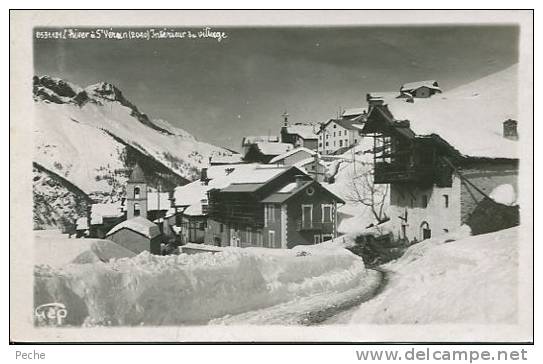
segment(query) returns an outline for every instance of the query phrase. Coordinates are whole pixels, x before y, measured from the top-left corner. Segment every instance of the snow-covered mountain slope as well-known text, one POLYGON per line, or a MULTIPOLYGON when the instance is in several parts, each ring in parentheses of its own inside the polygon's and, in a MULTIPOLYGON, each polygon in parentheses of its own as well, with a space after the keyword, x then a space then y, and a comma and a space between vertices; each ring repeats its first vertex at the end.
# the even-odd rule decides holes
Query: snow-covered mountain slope
MULTIPOLYGON (((196 176, 198 169, 207 165, 210 154, 232 154, 227 150, 199 141, 182 129, 174 127, 164 120, 152 120, 127 99, 117 87, 103 82, 83 88, 60 79, 46 76, 34 77, 35 123, 35 161, 66 178, 88 193, 97 192, 111 192, 113 184, 105 175, 117 172, 127 167, 127 150, 127 146, 132 148, 132 152, 142 156, 130 156, 150 159, 164 167, 165 171, 184 179, 191 180, 196 176)), ((123 183, 126 173, 118 173, 114 177, 123 183)))
MULTIPOLYGON (((58 78, 44 76, 33 78, 34 109, 34 161, 48 172, 40 172, 45 184, 62 184, 63 180, 48 181, 52 172, 80 189, 83 194, 77 198, 89 197, 102 202, 116 201, 123 196, 126 179, 135 163, 140 164, 152 185, 160 184, 163 189, 171 189, 197 177, 199 169, 208 165, 210 155, 232 155, 231 151, 196 140, 191 134, 180 128, 175 127, 165 120, 152 120, 125 97, 119 89, 108 83, 100 83, 84 88, 58 78)), ((35 216, 36 227, 56 226, 54 220, 67 212, 62 210, 51 212, 56 218, 48 220, 45 215, 35 216)), ((67 185, 47 192, 53 200, 65 198, 67 185)), ((71 211, 68 215, 71 219, 77 209, 75 205, 66 208, 71 211)), ((38 187, 35 183, 34 195, 43 194, 38 187)))
POLYGON ((82 190, 57 174, 48 170, 37 163, 33 164, 33 225, 35 229, 55 227, 61 227, 66 221, 74 221, 81 216, 85 216, 87 210, 90 206, 91 200, 82 190))

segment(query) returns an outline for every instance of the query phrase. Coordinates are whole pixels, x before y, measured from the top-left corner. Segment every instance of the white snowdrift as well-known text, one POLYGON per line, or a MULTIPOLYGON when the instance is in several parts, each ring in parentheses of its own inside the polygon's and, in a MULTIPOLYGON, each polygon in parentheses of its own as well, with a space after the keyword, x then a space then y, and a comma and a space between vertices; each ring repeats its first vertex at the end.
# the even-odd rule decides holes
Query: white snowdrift
POLYGON ((87 263, 100 261, 107 262, 112 259, 116 259, 126 257, 134 257, 134 253, 111 241, 98 239, 89 239, 83 238, 77 239, 73 237, 69 239, 67 234, 62 234, 57 230, 40 230, 42 231, 35 231, 34 265, 48 265, 54 267, 61 267, 70 263, 87 263))
POLYGON ((492 199, 496 202, 504 205, 511 206, 516 204, 516 194, 513 186, 509 184, 502 184, 493 189, 489 196, 492 199))
MULTIPOLYGON (((400 324, 461 323, 481 324, 488 323, 515 323, 517 315, 517 252, 518 244, 517 240, 518 228, 513 228, 493 233, 464 238, 456 241, 448 242, 454 235, 449 235, 428 240, 413 246, 397 261, 385 266, 389 281, 384 291, 374 299, 361 305, 351 318, 352 323, 400 324)), ((470 231, 462 231, 457 236, 465 235, 470 231)))
POLYGON ((332 295, 354 289, 372 277, 366 270, 361 259, 344 249, 316 246, 304 246, 290 250, 255 248, 226 248, 223 252, 161 257, 143 253, 133 258, 120 259, 105 263, 75 265, 71 264, 60 268, 37 266, 35 270, 35 305, 48 302, 60 302, 66 305, 70 316, 68 321, 74 325, 149 325, 202 324, 212 319, 260 309, 316 295, 332 295))

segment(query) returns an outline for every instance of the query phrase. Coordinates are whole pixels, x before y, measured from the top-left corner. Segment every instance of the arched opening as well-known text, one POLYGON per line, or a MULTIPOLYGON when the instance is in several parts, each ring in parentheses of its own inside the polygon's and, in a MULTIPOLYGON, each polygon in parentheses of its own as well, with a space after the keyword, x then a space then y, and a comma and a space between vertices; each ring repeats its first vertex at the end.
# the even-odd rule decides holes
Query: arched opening
POLYGON ((135 187, 134 190, 134 197, 135 199, 139 199, 140 197, 140 189, 139 187, 135 187))
POLYGON ((431 238, 431 230, 428 223, 425 221, 421 223, 420 228, 421 234, 420 232, 421 240, 423 240, 431 238))
POLYGON ((133 215, 136 216, 140 216, 140 207, 139 203, 135 203, 133 209, 133 215))

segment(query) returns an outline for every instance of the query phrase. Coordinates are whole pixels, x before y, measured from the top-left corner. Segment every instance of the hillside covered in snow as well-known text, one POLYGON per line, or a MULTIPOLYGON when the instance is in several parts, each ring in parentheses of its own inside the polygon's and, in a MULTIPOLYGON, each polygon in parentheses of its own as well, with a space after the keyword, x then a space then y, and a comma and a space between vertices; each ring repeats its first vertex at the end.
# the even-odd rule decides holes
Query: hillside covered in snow
POLYGON ((430 239, 410 247, 400 259, 383 266, 387 276, 387 284, 382 293, 353 311, 350 318, 345 318, 344 322, 382 324, 431 324, 442 323, 511 324, 516 322, 518 311, 517 293, 518 287, 518 227, 493 233, 459 238, 453 234, 430 239))
MULTIPOLYGON (((47 175, 54 174, 67 181, 85 194, 82 198, 88 197, 103 202, 118 200, 124 193, 124 184, 136 160, 151 179, 152 186, 160 184, 163 189, 170 189, 195 178, 200 168, 208 165, 210 155, 231 155, 230 151, 197 140, 185 130, 173 126, 165 120, 153 120, 125 97, 119 89, 112 84, 101 82, 84 88, 61 79, 47 76, 33 78, 34 109, 34 162, 41 167, 40 173, 47 175)), ((58 197, 41 190, 43 184, 34 183, 34 195, 45 195, 50 200, 43 203, 53 203, 58 197)), ((45 223, 45 216, 35 216, 35 228, 55 226, 54 218, 45 223)), ((36 206, 35 211, 43 211, 45 206, 36 206)))

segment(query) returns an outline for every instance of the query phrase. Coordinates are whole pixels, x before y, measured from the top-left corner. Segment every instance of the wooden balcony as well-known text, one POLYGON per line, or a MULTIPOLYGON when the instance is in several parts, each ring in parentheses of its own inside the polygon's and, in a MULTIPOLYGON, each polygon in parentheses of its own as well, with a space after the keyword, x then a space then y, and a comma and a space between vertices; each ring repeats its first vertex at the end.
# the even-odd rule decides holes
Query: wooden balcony
POLYGON ((424 166, 417 166, 411 167, 404 165, 395 165, 385 162, 379 162, 375 164, 374 177, 374 183, 379 184, 400 183, 409 182, 425 184, 425 183, 432 184, 434 177, 434 171, 432 167, 424 166))
POLYGON ((333 222, 311 221, 307 221, 297 220, 296 223, 296 227, 297 231, 314 231, 329 232, 333 232, 334 224, 333 222))

